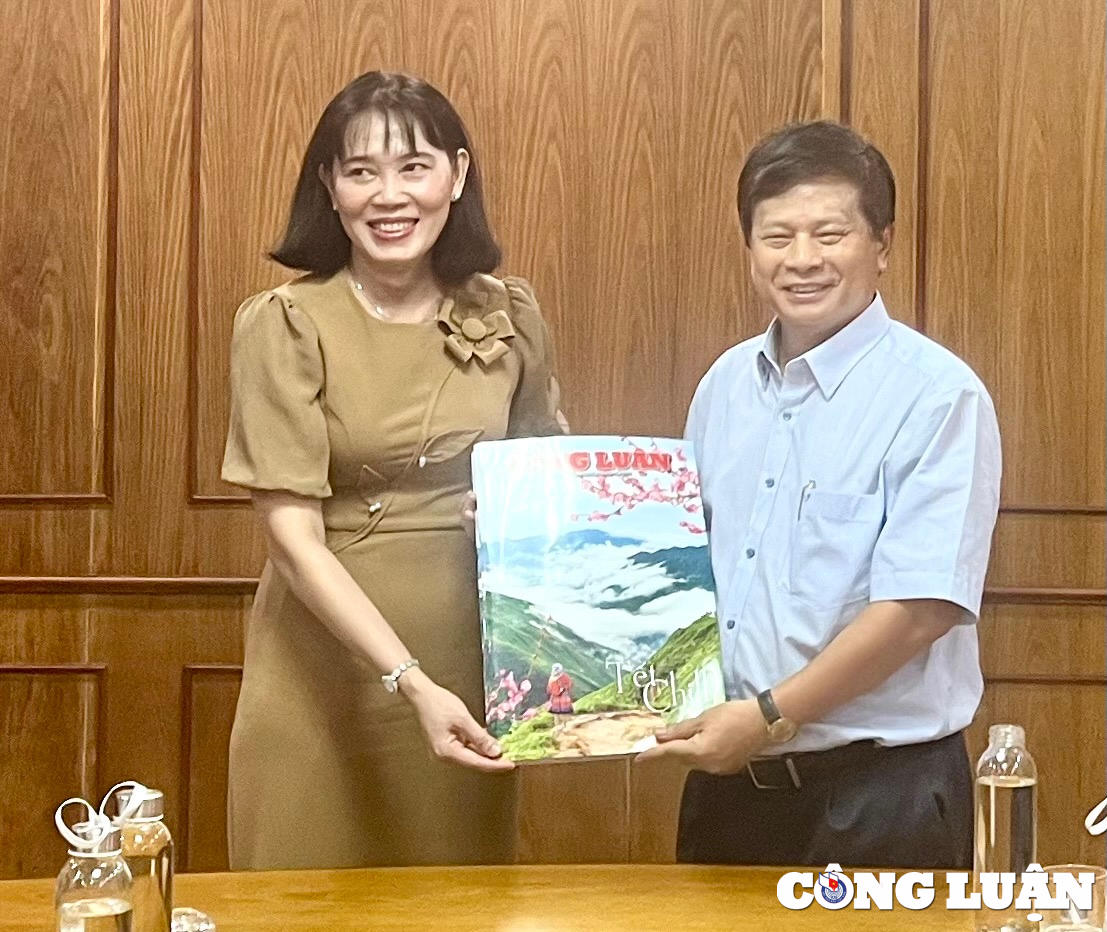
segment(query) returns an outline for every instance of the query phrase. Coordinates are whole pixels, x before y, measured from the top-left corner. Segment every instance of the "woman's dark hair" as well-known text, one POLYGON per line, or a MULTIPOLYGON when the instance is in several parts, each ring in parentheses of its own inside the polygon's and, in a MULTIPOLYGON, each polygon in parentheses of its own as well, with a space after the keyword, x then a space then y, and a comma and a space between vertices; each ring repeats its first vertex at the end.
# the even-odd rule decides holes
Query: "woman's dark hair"
POLYGON ((386 146, 390 129, 400 127, 410 148, 414 151, 416 126, 421 129, 429 145, 446 152, 454 165, 458 149, 467 149, 471 160, 461 199, 452 204, 443 230, 431 250, 432 271, 444 285, 458 284, 477 272, 491 272, 500 264, 501 252, 492 235, 484 207, 481 179, 476 156, 461 118, 443 94, 426 82, 404 74, 372 71, 355 78, 325 108, 308 145, 292 201, 288 223, 280 244, 268 255, 284 266, 326 276, 335 274, 349 262, 351 244, 332 205, 330 194, 319 176, 319 167, 331 172, 335 159, 345 157, 350 123, 370 113, 385 118, 386 146))
POLYGON ((895 182, 891 168, 881 152, 852 129, 832 121, 814 121, 790 125, 761 140, 750 153, 739 178, 738 203, 741 226, 747 245, 751 240, 753 216, 758 203, 779 195, 798 185, 829 178, 852 184, 858 191, 861 211, 874 237, 878 239, 895 220, 895 182))

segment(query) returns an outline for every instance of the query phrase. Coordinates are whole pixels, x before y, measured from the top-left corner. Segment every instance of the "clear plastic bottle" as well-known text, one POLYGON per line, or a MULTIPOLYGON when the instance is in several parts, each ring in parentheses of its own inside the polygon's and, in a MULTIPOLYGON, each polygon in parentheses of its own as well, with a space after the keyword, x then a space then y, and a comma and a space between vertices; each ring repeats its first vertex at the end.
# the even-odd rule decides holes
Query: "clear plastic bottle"
POLYGON ((174 851, 171 835, 163 820, 165 812, 163 792, 131 781, 114 787, 108 794, 101 806, 101 814, 110 809, 113 798, 115 803, 115 824, 121 828, 123 853, 133 879, 133 932, 170 932, 173 908, 174 851))
MULTIPOLYGON (((974 892, 984 894, 981 873, 1012 873, 1016 875, 1013 890, 1017 894, 1021 881, 1021 875, 1036 859, 1036 837, 1037 819, 1036 802, 1038 778, 1035 762, 1027 749, 1024 730, 1019 725, 997 724, 989 729, 989 746, 979 760, 976 772, 974 800, 975 821, 974 838, 974 892)), ((1038 927, 1012 906, 1002 909, 992 908, 983 903, 976 916, 976 929, 980 932, 1031 932, 1038 927)))
POLYGON ((69 799, 58 808, 55 819, 59 831, 69 844, 69 857, 58 876, 55 891, 55 903, 58 932, 133 932, 132 883, 130 872, 122 856, 121 832, 82 799, 69 799), (63 810, 71 804, 81 804, 88 810, 88 819, 70 827, 64 823, 63 810))

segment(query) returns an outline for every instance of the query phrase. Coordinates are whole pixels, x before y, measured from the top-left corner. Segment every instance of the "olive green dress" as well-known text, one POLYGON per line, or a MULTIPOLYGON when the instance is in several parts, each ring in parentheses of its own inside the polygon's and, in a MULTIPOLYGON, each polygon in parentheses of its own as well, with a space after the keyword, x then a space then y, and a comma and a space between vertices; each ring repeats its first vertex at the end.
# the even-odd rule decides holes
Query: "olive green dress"
MULTIPOLYGON (((383 614, 432 679, 461 697, 477 720, 483 722, 484 695, 474 545, 462 517, 463 496, 470 488, 470 449, 476 440, 557 433, 557 393, 548 334, 529 286, 522 280, 476 275, 444 299, 436 320, 426 324, 390 324, 370 315, 341 274, 329 279, 305 278, 246 300, 236 315, 232 348, 232 413, 222 475, 228 481, 248 488, 286 490, 321 500, 328 547, 383 614)), ((500 863, 513 859, 515 775, 486 775, 433 759, 409 702, 382 689, 379 673, 306 610, 271 564, 266 564, 247 631, 243 680, 231 739, 229 777, 229 849, 233 869, 330 868, 352 866, 500 863)))

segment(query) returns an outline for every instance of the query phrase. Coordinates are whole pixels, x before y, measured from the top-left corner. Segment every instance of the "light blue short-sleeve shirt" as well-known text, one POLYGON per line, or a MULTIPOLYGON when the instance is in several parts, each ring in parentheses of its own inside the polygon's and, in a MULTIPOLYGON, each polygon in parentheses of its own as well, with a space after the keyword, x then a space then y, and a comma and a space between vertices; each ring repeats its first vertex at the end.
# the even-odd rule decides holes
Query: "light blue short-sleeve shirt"
POLYGON ((985 386, 964 362, 932 340, 889 318, 879 294, 863 313, 828 340, 779 369, 776 359, 777 326, 723 353, 700 383, 690 409, 686 435, 694 444, 709 524, 728 696, 748 699, 803 669, 872 601, 939 598, 963 607, 965 623, 954 628, 875 689, 835 709, 822 722, 806 725, 777 753, 821 750, 864 739, 893 746, 935 740, 968 726, 983 694, 976 627, 999 500, 1001 449, 995 410, 985 386))

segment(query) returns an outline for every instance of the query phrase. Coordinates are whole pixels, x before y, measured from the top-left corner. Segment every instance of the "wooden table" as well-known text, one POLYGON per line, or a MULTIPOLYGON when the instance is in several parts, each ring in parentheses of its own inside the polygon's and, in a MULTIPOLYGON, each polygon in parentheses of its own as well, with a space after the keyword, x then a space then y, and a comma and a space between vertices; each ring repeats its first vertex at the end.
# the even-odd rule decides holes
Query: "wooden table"
MULTIPOLYGON (((909 911, 897 905, 892 911, 827 910, 815 904, 802 911, 789 911, 777 902, 776 887, 783 868, 707 868, 665 865, 543 866, 494 868, 400 868, 339 871, 199 874, 179 875, 176 880, 176 903, 206 910, 217 923, 218 932, 375 932, 379 930, 480 930, 484 932, 636 932, 702 930, 733 932, 774 932, 778 930, 871 930, 875 932, 967 932, 972 928, 971 913, 945 910, 944 874, 935 874, 936 902, 926 911, 909 911)), ((47 932, 54 929, 51 880, 0 881, 0 931, 47 932)))

